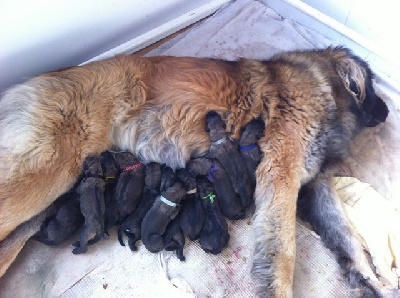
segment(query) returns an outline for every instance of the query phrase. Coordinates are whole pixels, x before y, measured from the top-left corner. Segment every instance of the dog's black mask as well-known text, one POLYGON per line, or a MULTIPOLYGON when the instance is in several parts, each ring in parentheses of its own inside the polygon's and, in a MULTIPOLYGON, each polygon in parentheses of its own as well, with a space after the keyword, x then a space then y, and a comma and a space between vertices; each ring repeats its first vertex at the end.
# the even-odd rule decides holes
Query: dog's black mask
POLYGON ((376 94, 373 88, 371 83, 366 83, 366 97, 362 105, 363 110, 365 113, 366 127, 374 127, 383 122, 385 122, 389 112, 388 108, 384 101, 376 94))

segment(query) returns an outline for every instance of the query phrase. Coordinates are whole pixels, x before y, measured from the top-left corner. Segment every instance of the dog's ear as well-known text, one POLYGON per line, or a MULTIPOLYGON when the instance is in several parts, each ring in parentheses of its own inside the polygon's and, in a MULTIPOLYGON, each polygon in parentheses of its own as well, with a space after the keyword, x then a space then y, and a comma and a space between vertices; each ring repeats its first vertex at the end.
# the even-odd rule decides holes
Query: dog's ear
POLYGON ((375 92, 372 82, 372 73, 367 63, 360 58, 354 55, 348 49, 341 49, 342 56, 338 58, 335 67, 335 69, 349 93, 353 94, 359 108, 361 108, 365 114, 366 126, 371 127, 385 121, 388 114, 388 108, 384 102, 375 92))
POLYGON ((364 67, 365 62, 358 61, 350 56, 345 56, 347 57, 340 58, 338 62, 335 67, 337 73, 344 85, 347 90, 354 95, 358 106, 361 107, 366 95, 366 80, 368 80, 369 70, 364 67))

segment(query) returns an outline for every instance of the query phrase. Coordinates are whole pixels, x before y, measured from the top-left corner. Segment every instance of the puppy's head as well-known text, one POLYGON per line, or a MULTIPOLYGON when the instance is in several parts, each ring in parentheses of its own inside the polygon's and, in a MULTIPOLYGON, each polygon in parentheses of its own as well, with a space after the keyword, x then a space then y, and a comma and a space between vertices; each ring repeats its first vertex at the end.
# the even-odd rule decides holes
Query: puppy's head
POLYGON ((98 174, 96 175, 101 175, 103 174, 101 164, 100 157, 98 156, 89 156, 85 158, 83 166, 84 167, 85 175, 93 175, 98 174))
POLYGON ((172 186, 176 181, 176 176, 172 168, 168 167, 166 167, 162 169, 161 174, 161 178, 160 191, 164 191, 168 188, 172 186))
POLYGON ((253 119, 243 128, 242 129, 242 133, 239 144, 243 146, 243 145, 247 145, 252 144, 256 142, 262 137, 264 136, 264 132, 265 124, 263 120, 261 119, 253 119))
POLYGON ((196 178, 191 176, 188 171, 184 168, 183 168, 176 171, 176 174, 179 180, 186 186, 186 190, 188 191, 193 190, 196 186, 196 178))
POLYGON ((101 159, 101 165, 104 176, 109 177, 113 177, 117 176, 118 172, 118 169, 115 162, 111 152, 107 151, 105 151, 100 154, 101 159))
POLYGON ((226 128, 226 126, 222 119, 218 113, 214 111, 211 111, 206 114, 206 124, 205 129, 208 133, 211 131, 223 129, 224 131, 226 128))
POLYGON ((351 93, 355 99, 358 107, 362 109, 364 115, 363 124, 368 127, 373 127, 386 120, 389 111, 388 108, 384 102, 375 92, 372 81, 373 77, 372 72, 366 62, 353 54, 350 50, 343 48, 336 48, 332 50, 335 52, 334 59, 335 57, 335 69, 349 93, 351 93))
POLYGON ((131 153, 126 151, 122 151, 120 152, 113 152, 112 154, 116 163, 116 164, 120 171, 123 171, 126 167, 134 165, 139 163, 139 160, 131 153))
POLYGON ((159 191, 161 183, 161 166, 160 164, 155 162, 150 162, 152 163, 147 164, 145 170, 145 185, 151 189, 159 191))

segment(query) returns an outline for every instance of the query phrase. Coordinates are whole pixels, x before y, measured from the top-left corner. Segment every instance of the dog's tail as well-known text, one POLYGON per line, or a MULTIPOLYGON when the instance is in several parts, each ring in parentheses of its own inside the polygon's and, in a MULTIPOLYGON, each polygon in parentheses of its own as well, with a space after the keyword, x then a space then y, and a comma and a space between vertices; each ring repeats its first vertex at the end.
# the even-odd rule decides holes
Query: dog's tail
POLYGON ((12 232, 4 239, 0 243, 0 277, 4 275, 7 270, 16 258, 19 253, 22 249, 27 241, 36 233, 40 230, 42 223, 49 217, 55 214, 59 207, 57 203, 54 203, 51 205, 42 212, 33 217, 29 220, 21 224, 12 232))

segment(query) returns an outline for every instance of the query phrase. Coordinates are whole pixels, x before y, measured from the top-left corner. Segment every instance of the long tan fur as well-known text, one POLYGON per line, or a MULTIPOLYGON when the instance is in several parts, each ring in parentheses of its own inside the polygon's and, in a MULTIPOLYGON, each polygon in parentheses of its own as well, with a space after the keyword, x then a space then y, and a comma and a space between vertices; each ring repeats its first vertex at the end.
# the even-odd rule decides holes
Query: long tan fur
POLYGON ((9 90, 0 102, 0 173, 3 178, 0 185, 0 240, 10 244, 10 255, 1 254, 0 272, 4 272, 17 255, 11 251, 18 251, 25 241, 10 241, 7 237, 19 237, 11 233, 17 226, 40 212, 71 187, 81 171, 84 158, 91 154, 97 154, 114 146, 131 151, 143 162, 157 161, 175 168, 183 167, 191 157, 200 156, 208 150, 209 140, 204 130, 204 117, 207 112, 213 110, 219 112, 227 124, 227 129, 235 139, 239 136, 240 129, 253 118, 261 116, 266 124, 266 133, 260 144, 264 157, 257 171, 256 208, 254 219, 255 243, 253 273, 257 286, 256 293, 261 296, 291 297, 295 254, 295 225, 297 197, 300 187, 314 178, 321 169, 323 160, 310 157, 310 149, 315 143, 321 127, 330 121, 329 117, 337 117, 336 121, 348 121, 344 129, 351 138, 360 127, 355 118, 349 111, 351 104, 357 103, 359 109, 365 97, 364 82, 366 74, 363 67, 353 61, 346 51, 338 48, 306 53, 298 52, 276 57, 267 62, 248 60, 233 62, 196 58, 120 56, 112 59, 39 76, 9 90), (361 95, 350 92, 349 77, 354 79, 356 73, 359 89, 363 90, 361 95))

